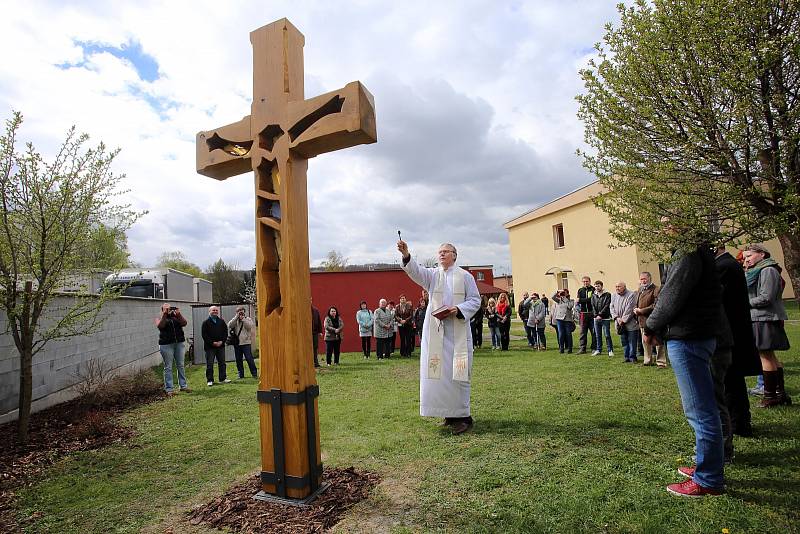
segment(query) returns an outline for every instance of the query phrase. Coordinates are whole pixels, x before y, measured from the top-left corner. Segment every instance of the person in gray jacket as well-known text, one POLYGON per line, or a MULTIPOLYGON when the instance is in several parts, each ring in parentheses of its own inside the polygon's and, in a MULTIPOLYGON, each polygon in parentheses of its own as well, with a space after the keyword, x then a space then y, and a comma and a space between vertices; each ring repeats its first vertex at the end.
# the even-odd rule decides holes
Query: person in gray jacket
POLYGON ((638 320, 633 310, 636 306, 637 294, 627 289, 625 282, 620 281, 615 285, 616 292, 611 296, 610 313, 621 339, 621 343, 624 351, 624 363, 636 363, 638 346, 640 337, 638 320))
POLYGON ((233 344, 236 364, 238 372, 238 378, 243 380, 244 374, 243 357, 247 362, 250 373, 253 378, 257 378, 258 374, 251 348, 252 344, 256 338, 256 326, 253 320, 246 316, 246 310, 244 306, 238 306, 236 309, 236 316, 232 320, 228 322, 228 329, 230 334, 237 334, 238 340, 238 344, 233 344))
POLYGON ((546 342, 545 335, 546 321, 545 323, 546 310, 537 293, 533 293, 527 300, 528 317, 527 324, 531 331, 531 338, 533 341, 532 348, 535 350, 546 350, 546 342))
POLYGON ((575 324, 573 316, 573 312, 575 305, 575 300, 570 298, 568 289, 564 289, 557 292, 552 296, 553 306, 552 316, 555 321, 558 334, 559 353, 573 353, 573 340, 572 333, 575 329, 575 324))
POLYGON ((376 339, 376 353, 379 360, 390 357, 390 340, 391 336, 394 332, 394 316, 388 308, 386 299, 380 299, 379 306, 375 311, 373 315, 373 320, 374 336, 376 339))
POLYGON ((759 407, 768 408, 780 405, 791 405, 791 398, 785 393, 783 365, 775 354, 775 350, 784 351, 790 348, 783 321, 788 319, 782 299, 783 285, 780 266, 771 258, 768 250, 762 244, 751 244, 744 251, 745 274, 747 283, 753 332, 761 360, 764 380, 764 395, 759 407))
POLYGON ((366 301, 362 300, 360 304, 360 308, 356 314, 356 321, 358 325, 362 348, 363 355, 365 359, 369 359, 371 352, 371 340, 373 332, 373 314, 368 308, 366 301))

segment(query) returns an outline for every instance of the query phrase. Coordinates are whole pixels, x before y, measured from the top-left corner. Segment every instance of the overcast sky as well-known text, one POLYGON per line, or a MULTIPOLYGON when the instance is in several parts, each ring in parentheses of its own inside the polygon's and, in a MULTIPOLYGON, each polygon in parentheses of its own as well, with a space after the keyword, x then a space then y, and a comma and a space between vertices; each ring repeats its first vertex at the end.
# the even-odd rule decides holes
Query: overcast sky
POLYGON ((16 109, 26 117, 20 137, 50 155, 72 124, 98 142, 123 149, 115 162, 114 172, 126 174, 127 199, 135 208, 150 211, 127 233, 133 259, 148 267, 161 252, 179 250, 204 269, 219 257, 244 269, 255 265, 252 172, 218 182, 195 173, 195 133, 233 122, 248 114, 252 96, 250 31, 286 16, 305 36, 305 97, 339 89, 352 80, 361 80, 375 98, 379 142, 324 155, 308 161, 310 261, 316 266, 334 248, 355 263, 395 261, 398 228, 414 253, 423 258, 433 256, 440 241, 457 244, 460 264, 493 264, 497 275, 511 270, 505 221, 591 181, 574 152, 583 145, 583 127, 576 117, 575 95, 582 91, 578 70, 587 64, 607 22, 617 22, 616 0, 436 1, 149 1, 130 2, 7 0, 0 3, 0 109, 3 121, 16 109))

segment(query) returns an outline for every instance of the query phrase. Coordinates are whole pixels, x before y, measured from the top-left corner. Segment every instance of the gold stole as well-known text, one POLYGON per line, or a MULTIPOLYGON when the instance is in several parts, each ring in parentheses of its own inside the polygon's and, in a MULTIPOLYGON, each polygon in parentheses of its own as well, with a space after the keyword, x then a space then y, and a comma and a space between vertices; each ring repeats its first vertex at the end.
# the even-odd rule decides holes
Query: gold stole
MULTIPOLYGON (((454 335, 453 380, 457 381, 470 382, 467 346, 467 321, 453 317, 454 335)), ((431 315, 432 322, 428 329, 428 361, 427 378, 437 380, 441 378, 443 352, 444 328, 442 321, 431 315)), ((453 306, 464 303, 466 290, 464 278, 464 270, 454 266, 453 281, 453 306)), ((430 310, 438 310, 443 304, 443 293, 446 282, 446 275, 444 270, 440 268, 437 271, 437 279, 431 299, 430 310)))

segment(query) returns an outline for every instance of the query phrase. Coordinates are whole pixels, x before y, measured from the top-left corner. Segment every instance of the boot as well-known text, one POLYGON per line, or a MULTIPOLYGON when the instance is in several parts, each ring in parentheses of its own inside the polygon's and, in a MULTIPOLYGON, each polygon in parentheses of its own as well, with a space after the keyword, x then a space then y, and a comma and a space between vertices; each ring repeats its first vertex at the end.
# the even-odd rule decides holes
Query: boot
POLYGON ((762 401, 757 406, 761 408, 769 408, 783 404, 782 400, 778 398, 777 392, 778 376, 778 371, 763 371, 764 385, 764 391, 762 401))
POLYGON ((791 405, 792 401, 790 397, 785 393, 784 380, 784 371, 783 367, 779 367, 777 373, 776 396, 780 404, 785 405, 791 405))

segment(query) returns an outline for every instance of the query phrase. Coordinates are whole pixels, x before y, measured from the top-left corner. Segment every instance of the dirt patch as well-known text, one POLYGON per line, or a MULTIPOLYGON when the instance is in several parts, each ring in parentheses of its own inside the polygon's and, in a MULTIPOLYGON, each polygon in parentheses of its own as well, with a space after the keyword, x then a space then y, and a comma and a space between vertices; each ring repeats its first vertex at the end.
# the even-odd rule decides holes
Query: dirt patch
POLYGON ((339 522, 349 509, 367 497, 371 491, 381 480, 378 474, 366 472, 357 472, 353 467, 342 469, 324 469, 323 480, 331 485, 307 507, 298 507, 256 500, 252 498, 261 488, 260 477, 256 474, 209 503, 195 508, 186 515, 191 525, 205 524, 220 529, 226 528, 234 532, 249 533, 309 533, 324 532, 339 522))
POLYGON ((93 396, 90 403, 82 397, 30 415, 28 444, 18 444, 16 437, 16 421, 0 425, 0 533, 21 533, 16 517, 15 492, 19 487, 32 485, 42 472, 61 458, 78 451, 93 450, 130 439, 135 434, 133 430, 118 423, 119 416, 125 411, 137 406, 165 398, 163 386, 150 371, 129 377, 121 378, 108 385, 109 391, 107 395, 93 396))
POLYGON ((375 489, 369 503, 363 503, 355 508, 350 514, 333 529, 334 532, 353 533, 387 534, 394 529, 414 525, 417 506, 415 482, 412 486, 411 478, 397 478, 399 474, 394 477, 384 479, 375 489))

